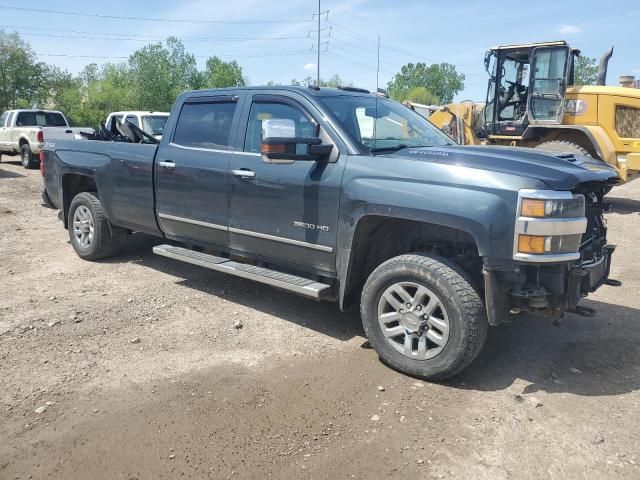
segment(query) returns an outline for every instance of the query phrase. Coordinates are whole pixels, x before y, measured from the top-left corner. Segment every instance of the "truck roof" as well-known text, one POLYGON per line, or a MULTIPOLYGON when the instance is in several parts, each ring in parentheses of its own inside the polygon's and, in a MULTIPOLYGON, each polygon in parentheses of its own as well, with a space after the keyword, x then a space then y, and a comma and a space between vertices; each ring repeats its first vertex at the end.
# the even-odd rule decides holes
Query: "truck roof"
POLYGON ((34 108, 36 109, 19 109, 7 110, 7 112, 36 112, 55 113, 62 114, 62 112, 61 111, 45 109, 40 109, 34 108))
POLYGON ((214 89, 197 90, 185 93, 185 95, 193 94, 204 95, 211 93, 247 91, 254 91, 258 90, 263 91, 267 90, 272 91, 284 91, 297 92, 303 95, 316 97, 321 96, 339 96, 343 95, 356 96, 375 96, 375 94, 363 89, 355 87, 339 87, 335 88, 331 87, 297 86, 251 86, 249 87, 237 87, 214 89))
POLYGON ((117 112, 112 112, 108 114, 110 115, 154 115, 169 116, 169 112, 155 111, 115 111, 117 112))

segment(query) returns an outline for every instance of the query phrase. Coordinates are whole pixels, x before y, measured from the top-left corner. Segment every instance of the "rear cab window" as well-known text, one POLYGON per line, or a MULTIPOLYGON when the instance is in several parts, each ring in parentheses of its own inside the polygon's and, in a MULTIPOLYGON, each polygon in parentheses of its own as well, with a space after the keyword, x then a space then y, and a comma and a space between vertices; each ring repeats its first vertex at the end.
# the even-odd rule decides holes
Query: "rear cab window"
POLYGON ((66 127, 67 123, 65 117, 60 113, 55 112, 33 111, 31 112, 18 112, 16 120, 16 127, 34 126, 45 127, 66 127))
POLYGON ((9 112, 5 112, 0 115, 0 127, 5 127, 5 124, 9 115, 9 112))
POLYGON ((236 112, 237 102, 230 97, 228 98, 205 101, 198 99, 188 100, 182 105, 173 136, 172 143, 179 146, 195 148, 231 150, 231 132, 234 116, 236 112))

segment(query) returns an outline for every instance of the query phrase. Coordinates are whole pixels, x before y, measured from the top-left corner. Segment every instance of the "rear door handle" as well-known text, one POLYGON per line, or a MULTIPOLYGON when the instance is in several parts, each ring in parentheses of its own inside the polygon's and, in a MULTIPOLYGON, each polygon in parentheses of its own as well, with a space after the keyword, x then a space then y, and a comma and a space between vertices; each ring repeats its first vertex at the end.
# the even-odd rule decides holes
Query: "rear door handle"
POLYGON ((175 163, 172 161, 161 161, 157 164, 161 167, 167 169, 174 169, 175 167, 175 163))
POLYGON ((250 170, 246 170, 240 169, 238 170, 231 170, 233 171, 231 173, 235 176, 243 178, 254 178, 256 174, 252 171, 250 170))

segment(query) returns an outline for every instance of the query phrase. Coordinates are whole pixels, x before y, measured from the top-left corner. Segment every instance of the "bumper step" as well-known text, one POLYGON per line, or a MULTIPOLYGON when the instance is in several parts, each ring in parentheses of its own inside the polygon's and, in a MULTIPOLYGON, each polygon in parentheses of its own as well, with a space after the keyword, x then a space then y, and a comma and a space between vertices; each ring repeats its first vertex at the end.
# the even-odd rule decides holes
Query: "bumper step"
POLYGON ((221 272, 252 280, 297 293, 315 299, 321 299, 330 296, 331 286, 314 280, 274 270, 238 262, 229 259, 170 245, 160 245, 153 247, 153 253, 166 257, 221 272))

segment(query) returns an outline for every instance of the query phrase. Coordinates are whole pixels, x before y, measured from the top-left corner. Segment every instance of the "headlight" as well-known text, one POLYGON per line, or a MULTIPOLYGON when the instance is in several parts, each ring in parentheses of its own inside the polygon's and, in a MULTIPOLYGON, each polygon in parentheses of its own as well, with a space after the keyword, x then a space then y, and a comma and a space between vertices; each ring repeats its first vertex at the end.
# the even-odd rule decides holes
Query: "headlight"
POLYGON ((520 216, 524 217, 545 218, 570 218, 581 217, 585 215, 585 199, 583 195, 575 195, 569 198, 553 199, 522 198, 520 209, 520 216))
POLYGON ((518 216, 516 220, 514 243, 514 258, 521 261, 534 262, 547 262, 573 260, 578 259, 582 235, 586 231, 587 221, 585 217, 585 199, 583 195, 575 195, 570 192, 544 191, 538 190, 522 190, 519 195, 518 206, 518 216))

